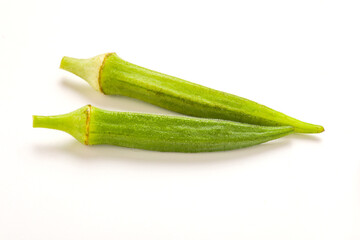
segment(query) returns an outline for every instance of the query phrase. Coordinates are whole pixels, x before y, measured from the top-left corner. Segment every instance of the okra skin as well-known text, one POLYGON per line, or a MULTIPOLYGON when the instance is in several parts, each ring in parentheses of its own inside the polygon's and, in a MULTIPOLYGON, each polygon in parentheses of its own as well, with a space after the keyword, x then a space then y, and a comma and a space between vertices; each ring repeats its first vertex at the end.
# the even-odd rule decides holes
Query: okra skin
POLYGON ((88 105, 70 113, 56 116, 34 116, 33 126, 49 128, 65 131, 73 136, 80 142, 87 145, 96 145, 103 144, 114 145, 124 147, 166 152, 209 152, 230 150, 252 146, 285 136, 293 132, 293 128, 288 126, 276 127, 269 127, 245 124, 223 120, 149 114, 125 112, 114 112, 101 109, 88 105))
POLYGON ((294 126, 295 132, 304 133, 319 133, 325 130, 322 126, 306 123, 247 99, 234 95, 202 86, 197 84, 141 67, 126 61, 120 58, 114 53, 108 53, 89 59, 77 59, 66 57, 63 58, 60 67, 73 73, 85 79, 97 90, 109 95, 122 95, 142 100, 150 103, 173 111, 191 116, 227 120, 251 124, 267 126, 294 126))

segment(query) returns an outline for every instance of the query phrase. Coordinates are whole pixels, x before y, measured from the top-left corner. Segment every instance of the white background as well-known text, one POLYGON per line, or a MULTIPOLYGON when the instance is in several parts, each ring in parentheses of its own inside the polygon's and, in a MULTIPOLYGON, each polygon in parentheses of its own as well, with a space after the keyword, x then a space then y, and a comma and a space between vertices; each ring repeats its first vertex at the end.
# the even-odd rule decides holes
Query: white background
POLYGON ((1 0, 0 7, 0 125, 0 240, 31 239, 77 239, 158 239, 275 239, 279 240, 332 239, 352 240, 360 239, 360 162, 359 145, 360 13, 360 1, 334 0, 174 1, 37 1, 1 0), (81 79, 58 68, 63 55, 84 58, 107 52, 116 52, 122 58, 136 64, 253 100, 305 121, 323 125, 327 131, 317 135, 295 135, 250 148, 225 152, 192 154, 162 153, 108 146, 83 146, 69 135, 58 131, 32 128, 32 114, 49 115, 66 113, 88 104, 111 110, 170 114, 174 113, 140 101, 123 97, 106 96, 96 92, 81 79))

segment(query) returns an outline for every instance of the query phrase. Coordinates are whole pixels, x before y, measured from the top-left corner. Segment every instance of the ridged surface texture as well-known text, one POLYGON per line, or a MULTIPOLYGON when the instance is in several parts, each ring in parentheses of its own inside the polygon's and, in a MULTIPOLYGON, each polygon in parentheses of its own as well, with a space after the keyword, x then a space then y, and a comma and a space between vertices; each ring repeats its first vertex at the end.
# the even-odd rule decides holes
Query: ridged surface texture
POLYGON ((316 133, 324 131, 322 126, 306 123, 293 118, 265 106, 244 98, 209 88, 171 76, 147 69, 128 62, 121 59, 114 53, 108 55, 103 66, 101 74, 100 83, 102 89, 105 94, 116 95, 122 95, 142 100, 167 109, 191 116, 229 120, 252 124, 268 126, 293 126, 296 132, 309 133, 316 133))
POLYGON ((293 127, 266 127, 244 124, 228 121, 197 118, 168 116, 162 115, 122 112, 112 112, 92 107, 91 114, 89 131, 89 144, 105 144, 159 151, 182 152, 201 152, 222 151, 246 147, 258 144, 281 137, 293 132, 293 127))

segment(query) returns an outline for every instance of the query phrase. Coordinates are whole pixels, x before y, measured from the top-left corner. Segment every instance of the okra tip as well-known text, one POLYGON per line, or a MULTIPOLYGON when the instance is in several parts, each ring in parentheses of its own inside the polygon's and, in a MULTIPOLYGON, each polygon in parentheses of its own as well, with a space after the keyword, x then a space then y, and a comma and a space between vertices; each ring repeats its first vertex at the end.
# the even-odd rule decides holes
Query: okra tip
POLYGON ((80 59, 64 56, 61 61, 60 66, 61 69, 68 71, 82 78, 88 82, 95 90, 102 92, 101 86, 99 81, 101 76, 101 71, 106 58, 113 53, 102 54, 91 58, 85 59, 80 59))
POLYGON ((320 125, 313 124, 307 123, 302 123, 301 126, 297 126, 297 128, 295 128, 295 132, 300 133, 321 133, 325 131, 324 127, 320 125))
POLYGON ((317 126, 318 132, 319 133, 326 131, 325 130, 323 126, 319 125, 317 126))

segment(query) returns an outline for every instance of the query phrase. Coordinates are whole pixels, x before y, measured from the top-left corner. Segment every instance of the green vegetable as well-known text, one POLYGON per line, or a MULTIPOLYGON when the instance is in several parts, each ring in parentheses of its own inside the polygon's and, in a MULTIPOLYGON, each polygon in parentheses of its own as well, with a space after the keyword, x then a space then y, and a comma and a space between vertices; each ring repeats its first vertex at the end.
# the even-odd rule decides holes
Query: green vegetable
POLYGON ((87 145, 105 144, 116 145, 124 147, 137 148, 157 151, 178 152, 201 152, 222 151, 246 147, 258 144, 282 137, 293 132, 293 128, 289 126, 273 127, 259 126, 246 124, 223 120, 172 116, 149 114, 122 112, 114 112, 104 110, 88 105, 77 110, 67 114, 52 116, 33 116, 33 127, 40 127, 61 130, 70 134, 80 142, 87 145))
POLYGON ((108 53, 88 59, 78 59, 67 57, 62 59, 60 68, 71 72, 86 80, 93 88, 105 94, 116 95, 122 95, 139 99, 170 110, 192 116, 228 120, 252 124, 268 126, 294 126, 295 132, 304 133, 320 133, 325 129, 321 126, 303 122, 250 100, 230 94, 212 89, 138 66, 123 60, 114 53, 108 53))

